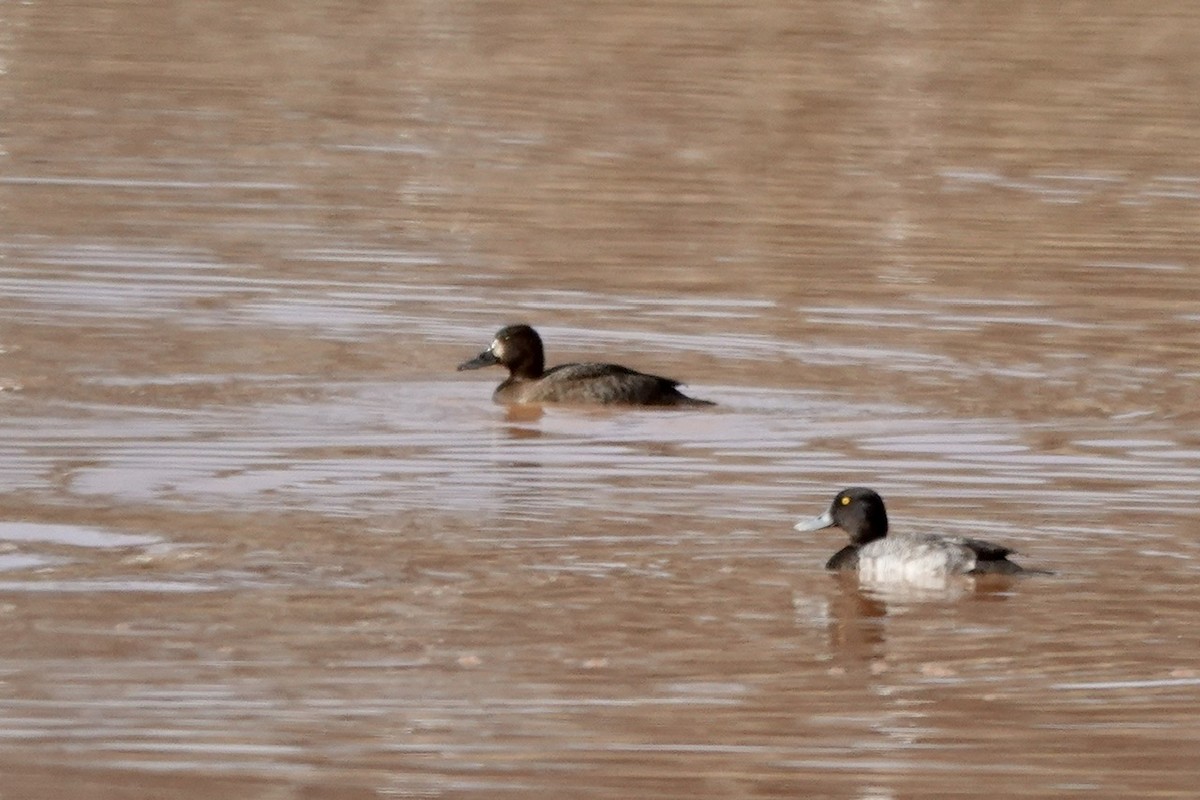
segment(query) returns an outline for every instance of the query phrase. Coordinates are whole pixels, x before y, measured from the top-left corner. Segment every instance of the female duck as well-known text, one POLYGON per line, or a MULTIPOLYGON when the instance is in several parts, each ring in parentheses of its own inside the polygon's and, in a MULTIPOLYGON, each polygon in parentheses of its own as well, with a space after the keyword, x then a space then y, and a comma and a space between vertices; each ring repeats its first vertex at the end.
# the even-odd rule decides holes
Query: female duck
POLYGON ((509 377, 497 387, 493 395, 494 402, 505 404, 565 403, 603 405, 680 406, 710 406, 711 402, 686 396, 678 390, 679 381, 639 372, 619 365, 603 363, 564 364, 545 370, 544 365, 544 351, 541 339, 535 330, 527 325, 510 325, 500 330, 487 350, 458 366, 460 371, 500 364, 509 369, 509 377))
POLYGON ((849 534, 850 543, 832 556, 825 566, 830 570, 858 570, 861 580, 877 582, 901 581, 919 583, 942 580, 951 575, 1016 574, 1030 571, 1007 559, 1015 551, 1010 548, 974 538, 928 534, 888 534, 888 521, 882 497, 871 489, 856 487, 839 492, 826 512, 815 518, 798 522, 794 528, 799 531, 813 531, 836 526, 849 534))

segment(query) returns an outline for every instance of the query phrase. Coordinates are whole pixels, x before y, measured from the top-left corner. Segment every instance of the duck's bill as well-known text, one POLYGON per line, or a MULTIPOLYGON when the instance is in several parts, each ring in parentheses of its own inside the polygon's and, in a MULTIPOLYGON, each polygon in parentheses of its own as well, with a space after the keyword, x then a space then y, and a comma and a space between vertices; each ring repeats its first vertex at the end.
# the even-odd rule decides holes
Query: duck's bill
POLYGON ((457 370, 459 371, 477 369, 498 364, 499 360, 490 349, 484 351, 475 357, 458 365, 457 370))
POLYGON ((831 512, 828 511, 816 517, 806 520, 801 520, 794 525, 794 529, 798 531, 804 532, 821 530, 826 528, 833 527, 835 523, 831 512))

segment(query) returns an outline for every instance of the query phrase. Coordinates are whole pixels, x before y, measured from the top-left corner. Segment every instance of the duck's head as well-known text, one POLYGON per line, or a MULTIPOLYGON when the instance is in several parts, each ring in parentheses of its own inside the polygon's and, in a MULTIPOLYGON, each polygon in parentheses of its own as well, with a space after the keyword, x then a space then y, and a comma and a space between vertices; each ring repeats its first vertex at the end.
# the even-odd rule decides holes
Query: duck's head
POLYGON ((883 500, 879 494, 869 488, 853 487, 840 491, 834 498, 828 510, 815 518, 798 522, 794 527, 798 531, 813 531, 837 526, 847 533, 852 544, 860 546, 887 535, 888 521, 883 500))
POLYGON ((544 354, 542 342, 539 335, 531 326, 521 324, 507 326, 498 331, 489 347, 475 357, 458 365, 458 371, 477 369, 498 364, 507 367, 512 375, 530 378, 538 378, 544 372, 544 354))

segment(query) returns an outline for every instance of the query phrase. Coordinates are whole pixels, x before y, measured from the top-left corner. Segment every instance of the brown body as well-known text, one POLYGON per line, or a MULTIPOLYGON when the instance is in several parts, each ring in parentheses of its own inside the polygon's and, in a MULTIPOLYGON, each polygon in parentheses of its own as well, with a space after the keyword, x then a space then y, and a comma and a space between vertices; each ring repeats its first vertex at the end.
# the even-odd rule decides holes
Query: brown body
POLYGON ((551 403, 594 405, 680 406, 696 407, 714 405, 708 401, 688 397, 678 390, 678 382, 671 379, 639 372, 616 364, 600 363, 563 364, 546 370, 544 366, 544 351, 540 337, 534 329, 526 325, 511 325, 500 330, 489 348, 474 358, 459 365, 458 370, 475 369, 493 365, 504 365, 509 371, 509 377, 496 388, 492 399, 501 404, 528 404, 551 403))

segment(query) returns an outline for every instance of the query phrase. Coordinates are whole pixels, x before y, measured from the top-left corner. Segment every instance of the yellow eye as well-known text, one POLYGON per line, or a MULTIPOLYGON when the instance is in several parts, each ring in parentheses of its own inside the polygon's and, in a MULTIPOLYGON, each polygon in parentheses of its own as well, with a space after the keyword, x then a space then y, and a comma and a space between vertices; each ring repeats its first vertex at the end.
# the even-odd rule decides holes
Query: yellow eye
POLYGON ((842 496, 840 499, 840 504, 844 506, 849 505, 851 501, 850 497, 846 496, 842 496))

